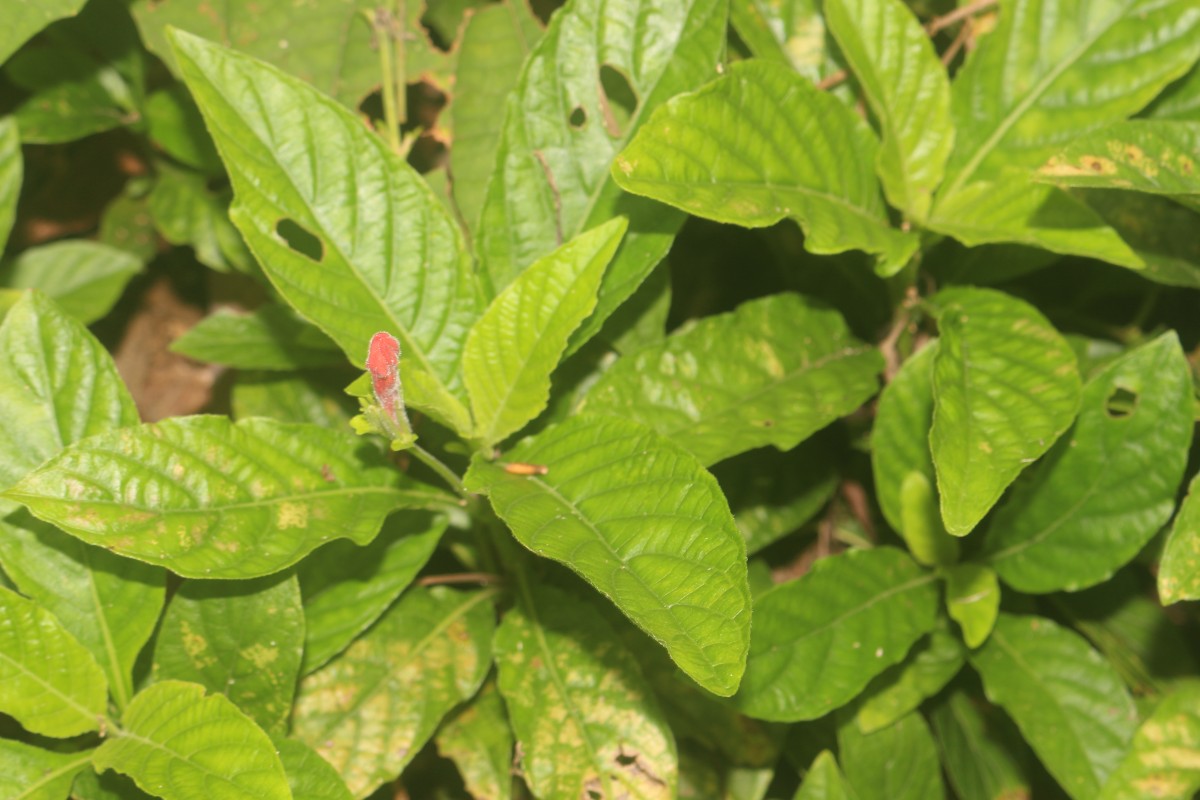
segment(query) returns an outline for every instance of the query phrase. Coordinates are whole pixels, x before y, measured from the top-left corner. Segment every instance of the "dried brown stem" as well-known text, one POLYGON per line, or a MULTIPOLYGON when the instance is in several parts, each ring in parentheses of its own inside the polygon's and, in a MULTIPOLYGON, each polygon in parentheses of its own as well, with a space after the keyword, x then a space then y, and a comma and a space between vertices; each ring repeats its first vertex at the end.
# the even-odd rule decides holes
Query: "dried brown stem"
POLYGON ((425 586, 454 584, 472 584, 489 585, 503 583, 502 577, 491 573, 473 572, 469 573, 456 573, 425 576, 416 581, 417 585, 425 586))

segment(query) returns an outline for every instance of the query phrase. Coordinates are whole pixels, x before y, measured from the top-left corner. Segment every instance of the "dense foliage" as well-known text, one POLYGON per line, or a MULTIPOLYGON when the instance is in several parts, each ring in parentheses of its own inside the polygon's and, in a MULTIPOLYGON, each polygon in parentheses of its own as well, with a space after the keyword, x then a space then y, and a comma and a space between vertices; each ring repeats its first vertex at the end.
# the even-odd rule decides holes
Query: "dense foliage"
POLYGON ((564 4, 418 0, 0 0, 0 799, 331 800, 349 798, 665 798, 923 800, 1190 798, 1200 785, 1200 492, 1193 449, 1200 353, 1200 10, 1198 0, 823 0, 569 0, 564 4))

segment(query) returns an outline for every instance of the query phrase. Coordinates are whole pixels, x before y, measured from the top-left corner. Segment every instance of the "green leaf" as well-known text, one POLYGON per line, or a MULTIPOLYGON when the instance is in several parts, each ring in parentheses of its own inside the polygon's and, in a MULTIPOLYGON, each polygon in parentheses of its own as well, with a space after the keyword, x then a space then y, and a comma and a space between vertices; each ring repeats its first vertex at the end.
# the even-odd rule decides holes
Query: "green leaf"
POLYGON ((487 494, 495 511, 509 526, 518 540, 537 554, 565 563, 610 599, 630 619, 663 645, 682 670, 710 692, 731 696, 741 679, 749 643, 750 595, 746 575, 744 543, 717 483, 695 458, 669 440, 631 421, 581 414, 522 442, 505 455, 513 461, 546 466, 547 475, 528 477, 511 474, 476 455, 464 480, 469 490, 487 494))
POLYGON ((849 786, 838 768, 835 758, 829 751, 825 750, 820 753, 812 763, 804 777, 803 783, 794 796, 792 800, 853 800, 849 786))
POLYGON ((744 303, 732 312, 705 318, 684 331, 668 337, 661 345, 648 347, 620 360, 600 378, 581 405, 582 411, 619 414, 641 422, 690 450, 706 465, 768 443, 787 451, 836 419, 851 412, 876 393, 883 359, 876 349, 852 337, 840 314, 800 295, 783 293, 744 303))
POLYGON ((489 681, 465 707, 443 723, 436 737, 439 754, 455 762, 468 792, 474 797, 507 800, 512 796, 514 739, 502 699, 494 684, 489 681))
POLYGON ((890 726, 871 733, 863 733, 850 717, 838 727, 839 751, 847 781, 858 800, 941 800, 945 795, 936 745, 923 717, 915 712, 906 715, 890 726))
POLYGON ((241 314, 221 308, 171 342, 170 350, 203 362, 220 364, 240 369, 292 370, 344 363, 344 356, 334 343, 286 306, 268 303, 251 314, 241 314))
POLYGON ((153 658, 153 676, 156 681, 179 680, 200 684, 208 691, 225 695, 267 732, 281 733, 286 727, 300 666, 304 637, 304 619, 299 586, 293 575, 246 581, 184 581, 171 600, 157 634, 153 658))
POLYGON ((1184 600, 1200 599, 1200 473, 1193 478, 1168 536, 1160 562, 1157 580, 1159 599, 1165 606, 1184 600))
MULTIPOLYGON (((1124 239, 1128 246, 1145 264, 1138 274, 1143 278, 1162 284, 1200 289, 1200 239, 1191 234, 1197 218, 1195 213, 1169 198, 1144 193, 1090 189, 1078 189, 1073 192, 1079 197, 1124 239)), ((1174 199, 1182 201, 1187 198, 1180 196, 1174 199)))
POLYGON ((988 641, 970 659, 982 679, 988 698, 1008 712, 1045 766, 1069 795, 1076 800, 1097 797, 1103 783, 1122 758, 1136 725, 1136 713, 1130 696, 1113 669, 1076 634, 1044 618, 1001 614, 988 641))
POLYGON ((949 568, 945 571, 947 612, 960 626, 964 642, 971 649, 979 647, 988 637, 996 621, 1000 604, 1000 589, 995 571, 988 566, 974 563, 963 563, 949 568))
POLYGON ((164 570, 115 555, 102 548, 90 546, 33 517, 21 509, 0 520, 0 564, 21 592, 55 615, 67 632, 84 645, 104 671, 117 708, 124 708, 133 694, 132 674, 136 657, 153 632, 164 603, 166 576, 164 570))
POLYGON ((147 209, 147 202, 142 193, 142 188, 130 182, 123 193, 114 199, 105 207, 96 236, 96 241, 128 252, 143 263, 147 263, 158 254, 158 236, 147 209))
POLYGON ((495 635, 499 690, 504 699, 520 749, 522 774, 536 797, 567 800, 584 797, 674 798, 677 766, 673 737, 633 656, 622 647, 614 631, 588 602, 551 588, 523 586, 521 604, 507 613, 495 635))
POLYGON ((363 363, 371 335, 385 329, 400 339, 403 349, 402 372, 407 402, 438 417, 460 432, 471 430, 458 366, 467 330, 478 315, 477 290, 459 227, 420 178, 350 112, 301 82, 257 61, 180 32, 174 36, 179 67, 203 114, 229 171, 236 196, 231 216, 282 297, 334 339, 354 363, 363 363))
POLYGON ((928 214, 934 191, 941 182, 955 137, 950 115, 950 81, 929 37, 907 6, 899 0, 826 0, 824 10, 827 23, 864 92, 880 131, 882 142, 876 158, 876 169, 890 203, 921 222, 928 214))
POLYGON ((418 483, 399 473, 380 453, 362 449, 357 437, 309 425, 291 425, 254 417, 235 424, 225 417, 197 416, 172 419, 95 436, 70 446, 4 494, 26 505, 33 514, 90 543, 108 547, 118 553, 165 566, 185 578, 251 578, 280 571, 329 539, 344 537, 364 545, 374 538, 387 514, 399 507, 424 507, 431 499, 418 483))
POLYGON ((53 41, 24 48, 10 59, 5 68, 6 77, 28 94, 13 111, 24 143, 55 144, 68 142, 113 129, 138 120, 131 88, 113 64, 97 60, 92 54, 70 42, 53 41))
POLYGON ((354 639, 376 621, 408 586, 433 553, 446 527, 445 518, 403 511, 388 518, 380 535, 363 548, 345 540, 330 542, 298 564, 297 573, 304 598, 305 638, 302 674, 310 673, 344 650, 354 639))
POLYGON ((985 543, 988 559, 1004 582, 1023 592, 1072 591, 1100 583, 1132 558, 1170 518, 1185 469, 1193 425, 1194 407, 1191 371, 1173 330, 1123 356, 1090 379, 1082 394, 1082 408, 1074 426, 1000 508, 985 543))
MULTIPOLYGON (((24 170, 23 154, 20 148, 20 139, 16 121, 12 116, 0 117, 0 254, 3 253, 15 219, 24 170)), ((0 51, 4 47, 0 43, 0 51)))
POLYGON ((109 730, 108 737, 92 757, 96 771, 111 769, 129 776, 145 791, 168 800, 287 800, 291 797, 284 769, 269 737, 220 693, 206 696, 203 686, 179 681, 167 681, 154 684, 139 693, 122 716, 122 727, 109 730))
POLYGON ((813 0, 785 0, 778 2, 759 0, 731 0, 730 12, 731 24, 753 56, 786 64, 813 83, 818 84, 845 66, 835 43, 827 33, 821 5, 813 0))
POLYGON ((89 324, 105 316, 117 301, 131 278, 142 270, 142 261, 129 252, 104 244, 82 240, 69 240, 47 244, 27 250, 0 269, 0 286, 19 289, 37 288, 54 299, 64 311, 85 324, 89 324))
POLYGON ((0 405, 6 412, 0 416, 0 451, 6 455, 0 461, 0 487, 10 486, 35 467, 61 451, 63 447, 88 436, 138 422, 137 411, 107 351, 79 322, 65 315, 49 298, 37 291, 25 293, 0 324, 0 405))
POLYGON ((1142 116, 1153 119, 1196 121, 1200 121, 1200 67, 1195 66, 1182 78, 1174 82, 1155 98, 1154 102, 1144 110, 1142 116))
POLYGON ((994 178, 1004 166, 1035 168, 1062 148, 1063 144, 1103 124, 1124 119, 1147 104, 1169 82, 1187 72, 1200 51, 1200 19, 1191 0, 1018 0, 1002 9, 996 30, 984 37, 953 83, 953 113, 958 139, 948 167, 949 179, 939 199, 953 197, 974 181, 994 178), (1055 36, 1044 36, 1046 20, 1055 20, 1055 36))
POLYGON ((788 68, 771 62, 754 60, 734 63, 723 76, 696 92, 673 99, 657 111, 613 164, 613 175, 624 189, 662 201, 701 217, 749 227, 765 227, 787 217, 798 220, 805 232, 804 247, 814 254, 827 254, 859 249, 878 255, 881 274, 893 274, 903 266, 917 249, 916 237, 891 227, 872 167, 878 146, 870 129, 854 112, 788 68))
POLYGON ((1028 776, 1032 760, 1027 746, 1010 720, 998 709, 956 687, 931 708, 930 718, 942 755, 942 762, 951 785, 959 797, 965 800, 1012 800, 1032 797, 1028 776))
POLYGON ((871 459, 877 499, 888 524, 896 531, 903 531, 905 527, 902 515, 902 487, 909 474, 916 472, 931 481, 935 481, 935 470, 930 452, 928 433, 933 419, 933 366, 938 347, 938 340, 933 340, 906 360, 882 391, 877 405, 875 422, 871 435, 871 459))
POLYGON ((69 634, 49 611, 7 589, 0 587, 0 712, 12 717, 31 733, 57 737, 69 737, 98 729, 105 710, 107 686, 103 672, 87 650, 69 634))
POLYGON ((232 413, 239 421, 252 416, 269 417, 283 422, 306 423, 334 429, 349 430, 349 421, 358 408, 358 404, 343 391, 347 381, 342 372, 263 372, 239 373, 235 378, 231 396, 232 413))
POLYGON ((747 552, 751 555, 797 530, 820 510, 835 492, 838 483, 833 454, 816 439, 811 439, 790 451, 781 452, 772 448, 756 450, 724 461, 712 470, 728 501, 738 527, 746 541, 747 552))
POLYGON ((628 226, 624 218, 617 218, 575 238, 527 268, 495 297, 468 335, 463 356, 463 372, 475 423, 474 437, 486 447, 496 444, 524 426, 547 406, 551 385, 550 377, 566 349, 569 337, 593 310, 600 281, 628 226))
POLYGON ((900 496, 901 514, 901 534, 910 552, 917 561, 926 566, 947 566, 955 563, 959 556, 959 542, 945 531, 938 509, 937 499, 931 480, 919 471, 910 471, 902 483, 900 496))
POLYGON ((157 230, 168 243, 192 248, 198 261, 212 269, 223 272, 235 270, 258 277, 259 268, 241 235, 231 222, 229 214, 232 194, 228 187, 210 188, 210 178, 203 174, 174 168, 164 164, 158 167, 158 175, 147 200, 147 209, 157 230))
POLYGON ((817 561, 811 571, 798 580, 779 586, 756 599, 754 628, 745 679, 736 700, 738 707, 752 717, 781 721, 813 720, 850 701, 879 673, 903 659, 913 643, 934 628, 938 592, 933 574, 926 573, 901 550, 883 548, 850 551, 817 561))
POLYGON ((55 20, 75 15, 85 5, 85 0, 9 0, 5 5, 6 17, 2 35, 0 35, 0 63, 5 62, 26 41, 55 20))
POLYGON ((74 752, 54 752, 17 741, 0 738, 0 796, 8 800, 63 800, 70 792, 75 776, 90 763, 92 751, 74 752))
POLYGON ((972 530, 1026 465, 1041 456, 1070 425, 1080 404, 1080 378, 1072 348, 1035 307, 999 291, 970 288, 950 288, 935 296, 941 337, 934 363, 934 411, 930 440, 945 528, 954 535, 965 535, 972 530))
POLYGON ((423 746, 447 712, 476 692, 490 667, 493 612, 489 603, 494 591, 463 593, 447 590, 414 588, 344 654, 301 681, 293 718, 293 734, 310 745, 337 770, 355 797, 364 797, 385 781, 392 780, 423 746))
POLYGON ((204 125, 199 109, 183 84, 175 83, 168 87, 154 92, 147 97, 144 107, 148 137, 159 147, 177 161, 208 174, 220 174, 224 169, 214 144, 204 125))
POLYGON ((634 0, 570 0, 552 19, 546 32, 531 53, 506 107, 503 132, 476 239, 485 281, 494 295, 529 264, 580 233, 620 215, 629 218, 629 232, 601 284, 595 311, 573 338, 571 351, 591 337, 610 314, 633 292, 666 253, 684 216, 657 204, 624 194, 608 172, 613 159, 654 108, 676 94, 696 87, 712 77, 724 53, 726 33, 726 0, 685 0, 648 6, 634 0))
POLYGON ((293 800, 352 800, 352 795, 334 768, 305 743, 295 739, 276 738, 273 741, 287 775, 293 800))
POLYGON ((458 44, 453 100, 449 106, 450 123, 453 131, 453 141, 450 154, 451 186, 455 203, 469 230, 477 229, 502 130, 502 122, 496 112, 516 84, 524 60, 543 32, 525 0, 505 0, 478 9, 469 16, 458 44))
POLYGON ((1200 686, 1192 684, 1168 695, 1137 730, 1128 752, 1104 785, 1099 800, 1135 800, 1148 797, 1177 800, 1189 800, 1200 787, 1200 686))
POLYGON ((81 771, 77 776, 71 790, 73 800, 152 800, 151 796, 140 790, 133 780, 119 773, 111 771, 99 774, 93 769, 81 771))
POLYGON ((1200 122, 1153 120, 1130 120, 1113 124, 1080 137, 1046 163, 1038 172, 1039 179, 1061 186, 1121 189, 1158 194, 1192 196, 1193 201, 1200 202, 1200 122))
POLYGON ((889 668, 874 678, 860 697, 855 707, 855 723, 864 734, 869 734, 889 726, 910 712, 915 711, 922 702, 936 694, 958 673, 965 661, 965 653, 962 645, 949 629, 949 625, 943 617, 939 617, 936 626, 928 635, 916 644, 902 662, 889 668))

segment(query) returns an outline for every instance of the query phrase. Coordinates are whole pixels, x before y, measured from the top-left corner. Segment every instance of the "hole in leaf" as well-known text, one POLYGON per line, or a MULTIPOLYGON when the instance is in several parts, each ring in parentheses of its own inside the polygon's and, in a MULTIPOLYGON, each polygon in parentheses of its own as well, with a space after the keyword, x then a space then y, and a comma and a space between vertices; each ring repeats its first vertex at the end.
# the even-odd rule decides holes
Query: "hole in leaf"
POLYGON ((614 138, 619 138, 627 128, 630 120, 638 105, 637 95, 625 74, 611 64, 603 64, 600 70, 600 106, 606 131, 614 138))
POLYGON ((318 263, 323 260, 323 244, 319 238, 290 219, 283 219, 276 224, 276 232, 292 250, 318 263))
POLYGON ((571 127, 575 129, 582 129, 586 123, 587 119, 587 114, 582 106, 576 106, 568 117, 568 121, 571 127))
POLYGON ((1136 408, 1138 397, 1136 393, 1117 386, 1105 401, 1105 410, 1109 417, 1118 419, 1130 416, 1136 408))
POLYGON ((622 752, 617 754, 616 758, 616 762, 623 767, 633 765, 637 760, 637 755, 629 755, 622 752))

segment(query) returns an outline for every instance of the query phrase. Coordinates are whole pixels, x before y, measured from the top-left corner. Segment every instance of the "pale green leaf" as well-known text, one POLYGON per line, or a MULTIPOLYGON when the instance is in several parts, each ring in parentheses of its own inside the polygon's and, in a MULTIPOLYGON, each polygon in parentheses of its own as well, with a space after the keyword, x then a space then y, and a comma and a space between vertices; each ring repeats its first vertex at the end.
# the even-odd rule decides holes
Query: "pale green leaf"
POLYGON ((458 45, 453 99, 449 106, 450 123, 453 133, 450 161, 451 185, 454 201, 468 229, 474 231, 477 227, 502 130, 503 118, 497 112, 516 83, 524 60, 543 32, 525 0, 505 0, 496 4, 483 6, 469 16, 458 45))
POLYGON ((439 753, 456 764, 466 787, 473 797, 491 800, 508 800, 512 795, 513 775, 514 739, 506 712, 504 702, 494 684, 489 682, 479 692, 472 701, 442 725, 435 739, 439 753))
POLYGON ((918 221, 926 219, 935 189, 940 185, 955 136, 950 115, 950 83, 945 67, 941 64, 928 35, 906 5, 899 0, 825 0, 825 18, 866 97, 881 133, 881 143, 876 159, 876 169, 889 202, 918 221))
POLYGON ((320 371, 316 372, 257 372, 239 373, 235 378, 231 395, 231 404, 234 417, 239 420, 254 416, 269 417, 283 422, 308 423, 332 429, 350 430, 349 421, 359 408, 357 402, 343 391, 349 378, 340 371, 320 371))
POLYGON ((337 770, 355 797, 365 797, 381 784, 395 778, 431 736, 445 714, 477 691, 490 666, 493 616, 490 591, 463 593, 446 590, 413 588, 367 633, 336 659, 301 681, 293 717, 293 735, 310 745, 337 770))
POLYGON ((933 366, 939 342, 933 340, 906 360, 881 393, 876 410, 876 417, 871 436, 871 460, 877 500, 888 523, 897 532, 904 530, 902 514, 902 487, 909 474, 916 471, 930 481, 935 481, 935 470, 930 452, 928 433, 933 419, 933 366))
POLYGON ((17 741, 0 738, 0 796, 8 800, 63 800, 70 792, 76 774, 90 763, 92 751, 74 752, 54 752, 17 741))
POLYGON ((241 235, 231 221, 229 216, 232 193, 226 184, 215 189, 210 187, 212 179, 204 174, 176 168, 164 163, 157 168, 157 178, 147 199, 146 207, 156 229, 168 243, 192 247, 197 261, 217 271, 227 272, 233 269, 259 278, 259 268, 241 235))
POLYGON ((1072 140, 1104 123, 1122 120, 1143 107, 1171 81, 1186 73, 1200 52, 1200 10, 1192 0, 1015 0, 1001 8, 997 30, 984 37, 953 83, 953 112, 957 136, 942 197, 952 198, 972 182, 994 178, 1004 165, 1035 169, 1072 140), (1051 25, 1055 35, 1045 35, 1051 25))
POLYGON ((78 321, 67 316, 45 294, 27 291, 0 323, 0 405, 5 411, 0 417, 0 487, 10 486, 35 467, 61 451, 63 447, 85 437, 138 422, 137 411, 107 351, 78 321))
POLYGON ((478 296, 464 241, 457 225, 420 177, 350 112, 300 81, 257 61, 180 32, 175 37, 179 66, 201 109, 229 171, 235 194, 232 217, 266 272, 285 300, 334 339, 354 363, 363 363, 371 335, 384 329, 402 341, 402 375, 407 403, 430 412, 463 433, 471 428, 458 366, 465 337, 478 312, 478 296))
POLYGON ((51 612, 74 638, 84 645, 105 671, 110 692, 118 708, 124 708, 133 694, 132 674, 136 657, 153 632, 164 602, 166 576, 165 571, 87 544, 19 510, 0 520, 0 563, 19 590, 51 612))
POLYGON ((754 60, 734 63, 723 76, 696 92, 673 99, 657 111, 613 164, 613 175, 626 190, 659 200, 708 219, 759 228, 789 217, 798 220, 805 232, 804 247, 814 254, 827 254, 859 249, 878 255, 880 273, 891 274, 903 267, 918 246, 916 237, 891 227, 872 165, 879 145, 868 127, 854 112, 787 67, 766 61, 754 60))
POLYGON ((551 375, 565 351, 570 336, 595 308, 596 294, 606 268, 620 244, 627 227, 625 219, 619 217, 579 236, 528 267, 495 297, 468 335, 463 356, 463 372, 475 423, 474 437, 486 447, 501 442, 544 410, 550 397, 551 375))
POLYGON ((1001 614, 988 641, 970 659, 980 676, 989 699, 1004 709, 1012 718, 1043 764, 1074 800, 1096 799, 1104 782, 1123 757, 1136 725, 1136 714, 1131 697, 1114 670, 1080 636, 1045 618, 1001 614))
POLYGON ((944 290, 935 297, 941 338, 934 362, 934 410, 930 441, 945 527, 952 534, 965 535, 975 527, 1021 470, 1042 455, 1071 424, 1080 404, 1080 378, 1072 348, 1035 307, 998 291, 963 287, 944 290))
POLYGON ((1122 237, 1128 246, 1145 265, 1137 275, 1158 283, 1195 289, 1200 287, 1200 239, 1193 232, 1197 219, 1196 213, 1178 203, 1186 197, 1178 196, 1173 199, 1146 193, 1095 189, 1077 189, 1072 193, 1082 200, 1122 237))
POLYGON ((592 336, 608 316, 631 294, 667 252, 684 216, 652 202, 624 194, 608 172, 613 158, 654 109, 679 92, 690 90, 714 77, 726 45, 726 0, 572 0, 554 15, 546 32, 530 54, 517 85, 506 106, 504 128, 476 239, 485 281, 494 295, 532 262, 582 232, 620 215, 629 218, 629 232, 602 282, 595 311, 573 337, 571 351, 592 336))
POLYGON ((374 538, 387 514, 399 507, 427 507, 430 497, 419 484, 396 470, 380 453, 363 448, 355 436, 308 425, 291 425, 254 417, 235 424, 225 417, 195 415, 101 434, 69 446, 6 493, 9 498, 24 503, 35 515, 90 543, 108 547, 118 553, 165 566, 183 577, 246 578, 270 574, 291 565, 325 541, 343 536, 363 545, 374 538))
POLYGON ((671 441, 634 422, 611 417, 580 415, 545 430, 504 454, 509 460, 548 467, 545 476, 517 476, 477 456, 464 480, 470 490, 487 494, 493 507, 521 543, 538 554, 566 564, 613 601, 624 614, 664 646, 681 669, 705 688, 724 697, 734 693, 742 677, 750 635, 750 595, 746 577, 745 546, 717 483, 695 458, 671 441))
POLYGON ((106 708, 107 685, 103 672, 87 650, 67 632, 52 614, 36 604, 7 589, 0 587, 0 712, 12 717, 30 732, 55 737, 68 737, 99 729, 106 708))
POLYGON ((582 797, 674 798, 677 764, 673 737, 638 666, 599 612, 585 601, 548 587, 525 588, 520 605, 508 612, 497 631, 495 643, 499 685, 520 747, 522 774, 536 797, 548 800, 571 800, 582 797))
POLYGON ((23 43, 55 20, 75 15, 85 5, 85 0, 8 0, 5 4, 5 23, 0 40, 0 63, 5 62, 23 43))
POLYGON ((949 625, 943 617, 939 617, 935 628, 924 638, 916 644, 902 662, 889 668, 872 680, 858 700, 855 710, 855 722, 861 731, 868 734, 889 726, 910 712, 915 711, 922 702, 936 694, 958 673, 965 661, 965 652, 962 645, 949 629, 949 625))
POLYGON ((70 142, 94 134, 115 129, 137 120, 131 89, 114 64, 99 60, 86 49, 71 42, 46 38, 19 51, 5 64, 5 75, 9 82, 21 88, 26 94, 13 111, 23 143, 56 144, 70 142))
POLYGON ((304 600, 305 636, 302 674, 309 674, 339 653, 381 616, 411 582, 433 553, 446 527, 446 518, 402 511, 388 518, 379 536, 364 548, 344 540, 329 543, 306 558, 296 568, 304 600))
POLYGON ((844 67, 835 43, 828 35, 820 3, 813 0, 730 0, 730 22, 753 56, 786 64, 815 84, 819 83, 844 67))
POLYGON ((1192 481, 1174 522, 1162 555, 1157 578, 1159 598, 1165 606, 1184 600, 1200 599, 1200 473, 1192 481))
POLYGON ((215 363, 241 369, 280 370, 292 371, 298 369, 344 363, 345 357, 333 342, 287 307, 279 304, 267 304, 250 314, 240 314, 223 308, 205 318, 173 341, 170 347, 172 351, 202 362, 215 363))
POLYGON ((957 564, 945 570, 947 613, 959 624, 965 644, 973 649, 981 645, 988 637, 996 621, 1000 604, 1000 589, 996 573, 993 569, 985 565, 973 563, 957 564))
POLYGON ((903 480, 900 493, 901 523, 900 533, 913 557, 924 566, 947 566, 953 564, 959 559, 959 542, 945 531, 938 508, 937 497, 929 477, 919 471, 910 471, 903 480))
POLYGON ((111 769, 131 777, 142 790, 167 800, 287 800, 291 797, 284 769, 269 737, 221 694, 206 695, 203 686, 179 681, 167 681, 151 685, 136 696, 123 715, 121 728, 110 729, 106 739, 92 759, 97 771, 111 769))
POLYGON ((28 249, 0 269, 0 286, 19 289, 37 288, 53 298, 64 311, 88 325, 105 316, 120 297, 128 281, 142 270, 142 261, 129 252, 101 243, 82 240, 66 240, 28 249))
POLYGON ((1104 785, 1099 800, 1138 800, 1151 797, 1163 800, 1190 800, 1200 788, 1200 686, 1192 684, 1172 693, 1163 699, 1135 733, 1129 751, 1104 785))
POLYGON ((1048 161, 1038 172, 1039 179, 1062 186, 1120 189, 1168 195, 1191 195, 1194 202, 1200 202, 1200 122, 1153 120, 1130 120, 1113 124, 1082 136, 1048 161))
POLYGON ((281 733, 286 727, 299 670, 304 639, 304 616, 296 577, 287 574, 249 581, 185 581, 173 595, 156 636, 153 657, 153 680, 180 680, 199 684, 209 691, 223 694, 268 732, 281 733))
POLYGON ((1081 411, 1073 427, 1000 508, 986 542, 987 558, 1004 582, 1023 592, 1072 591, 1100 583, 1131 559, 1170 518, 1184 473, 1193 426, 1194 406, 1191 373, 1175 332, 1171 331, 1121 357, 1094 376, 1083 390, 1081 411))
POLYGON ((1014 800, 1032 797, 1029 778, 1032 759, 1028 747, 1013 724, 1000 710, 958 688, 945 695, 930 709, 930 718, 942 755, 942 762, 951 785, 962 800, 1014 800))
POLYGON ((804 777, 803 781, 792 800, 854 800, 851 790, 842 774, 832 753, 826 750, 821 752, 812 763, 804 777))
POLYGON ((308 745, 296 739, 277 739, 273 740, 288 778, 293 800, 352 800, 352 795, 335 769, 308 745))
POLYGON ((840 314, 800 295, 783 293, 744 303, 735 311, 702 319, 693 326, 618 361, 598 380, 581 405, 582 411, 619 414, 642 422, 691 451, 706 465, 747 450, 769 444, 783 450, 790 449, 836 419, 852 412, 876 392, 883 359, 877 350, 852 336, 840 314))
POLYGON ((938 593, 934 575, 925 572, 902 551, 887 547, 870 550, 854 550, 819 560, 803 578, 779 586, 756 599, 751 648, 744 681, 735 702, 748 716, 781 721, 812 720, 840 707, 859 694, 869 681, 888 667, 901 661, 916 641, 934 628, 938 593))
POLYGON ((17 206, 24 173, 24 165, 17 124, 13 116, 0 117, 0 255, 3 252, 16 216, 17 206))
POLYGON ((942 800, 945 796, 936 744, 924 719, 918 712, 906 714, 892 725, 871 733, 863 733, 850 716, 838 728, 839 753, 847 781, 857 800, 942 800))

